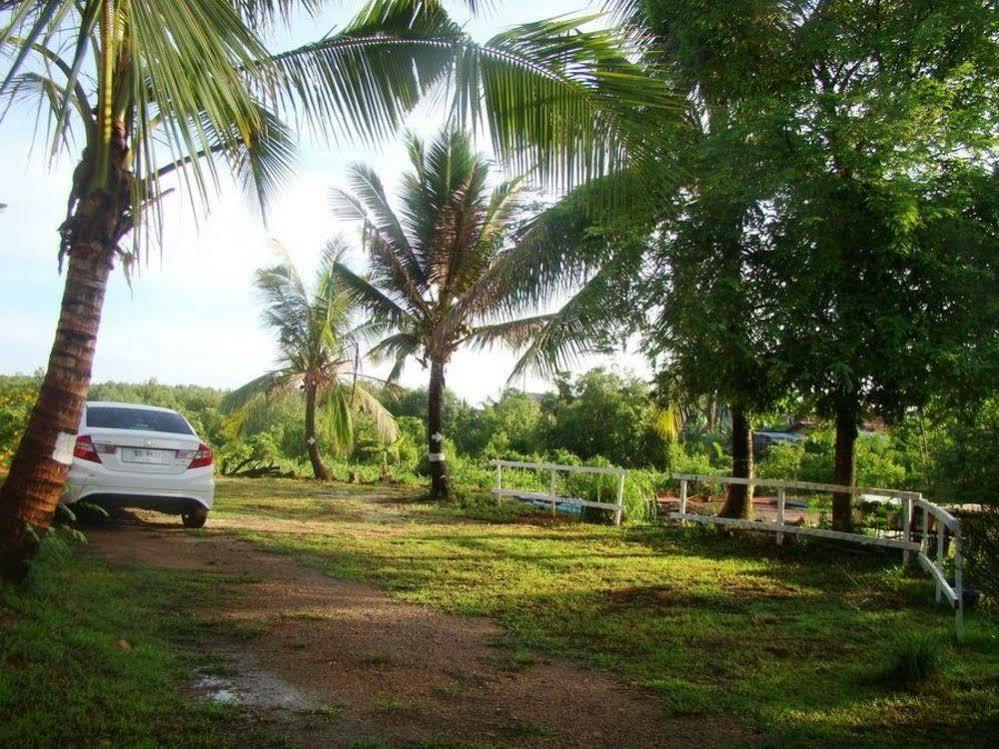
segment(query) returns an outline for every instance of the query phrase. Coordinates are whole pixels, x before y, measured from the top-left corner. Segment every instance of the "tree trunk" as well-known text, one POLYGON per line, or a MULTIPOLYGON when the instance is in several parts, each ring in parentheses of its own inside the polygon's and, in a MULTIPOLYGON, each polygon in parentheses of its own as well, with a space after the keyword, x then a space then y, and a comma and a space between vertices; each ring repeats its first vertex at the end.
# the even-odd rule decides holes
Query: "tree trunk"
POLYGON ((431 498, 436 500, 445 499, 449 493, 449 481, 443 449, 443 411, 445 383, 444 378, 444 364, 442 360, 434 359, 431 365, 431 373, 428 394, 428 449, 429 467, 431 478, 431 498))
MULTIPOLYGON (((741 405, 732 405, 732 475, 738 478, 752 478, 753 472, 752 441, 752 431, 750 419, 741 405)), ((733 484, 729 486, 725 504, 720 512, 720 516, 729 518, 752 519, 752 508, 753 489, 749 485, 733 484)))
MULTIPOLYGON (((834 484, 854 487, 856 480, 855 445, 858 434, 858 423, 859 411, 855 398, 841 402, 837 408, 836 419, 834 484)), ((833 497, 832 518, 833 530, 852 531, 853 527, 852 516, 852 495, 845 493, 835 493, 833 497)))
POLYGON ((25 577, 30 559, 47 530, 58 505, 72 460, 76 434, 91 380, 93 362, 107 285, 119 241, 132 226, 129 210, 132 175, 126 168, 128 152, 124 123, 115 122, 107 150, 106 181, 100 185, 91 184, 96 168, 91 147, 86 148, 74 174, 71 199, 72 213, 60 228, 60 256, 69 255, 59 318, 46 372, 38 397, 0 493, 0 576, 17 582, 25 577))
POLYGON ((97 242, 79 243, 71 247, 59 319, 46 373, 35 405, 11 465, 8 477, 0 491, 0 575, 11 580, 23 580, 29 560, 47 529, 59 502, 73 456, 75 438, 90 384, 93 360, 107 283, 112 265, 113 250, 97 242))
POLYGON ((330 480, 331 476, 321 457, 315 433, 315 418, 317 395, 315 386, 307 383, 305 387, 305 435, 307 451, 313 470, 315 478, 325 481, 330 480))

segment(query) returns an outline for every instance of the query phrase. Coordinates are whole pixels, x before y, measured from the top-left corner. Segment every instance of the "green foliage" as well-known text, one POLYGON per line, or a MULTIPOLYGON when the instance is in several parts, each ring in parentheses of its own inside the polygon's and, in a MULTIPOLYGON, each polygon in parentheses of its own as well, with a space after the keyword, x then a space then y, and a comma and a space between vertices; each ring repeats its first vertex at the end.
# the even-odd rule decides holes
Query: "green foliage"
POLYGON ((601 455, 616 465, 664 467, 667 444, 655 429, 656 412, 648 384, 633 376, 623 376, 596 368, 572 380, 562 378, 557 382, 559 394, 553 408, 553 421, 549 435, 549 445, 564 448, 586 461, 601 455))
POLYGON ((205 637, 190 609, 193 601, 206 602, 221 593, 217 575, 166 572, 135 564, 124 571, 75 552, 62 543, 54 547, 49 533, 25 586, 0 585, 0 745, 11 747, 37 747, 78 745, 218 747, 227 745, 234 734, 246 730, 236 708, 195 702, 188 693, 192 671, 209 671, 216 665, 210 654, 193 655, 193 647, 205 637))
POLYGON ((8 376, 0 375, 0 472, 6 471, 16 449, 36 399, 41 382, 41 375, 29 376, 8 376))
MULTIPOLYGON (((757 463, 757 475, 763 478, 797 480, 821 483, 833 482, 834 449, 835 435, 831 429, 821 429, 812 433, 803 444, 780 444, 770 447, 767 456, 757 463)), ((892 436, 884 434, 861 434, 856 444, 857 466, 857 485, 875 488, 910 488, 911 480, 902 456, 894 443, 892 436)))
POLYGON ((963 551, 966 564, 966 584, 976 588, 991 599, 991 604, 994 608, 999 602, 999 505, 993 504, 984 506, 981 512, 961 514, 961 522, 963 537, 963 551))
POLYGON ((919 686, 939 673, 944 658, 945 648, 939 637, 933 633, 919 632, 907 632, 895 637, 888 649, 889 665, 884 677, 896 688, 905 689, 919 686))

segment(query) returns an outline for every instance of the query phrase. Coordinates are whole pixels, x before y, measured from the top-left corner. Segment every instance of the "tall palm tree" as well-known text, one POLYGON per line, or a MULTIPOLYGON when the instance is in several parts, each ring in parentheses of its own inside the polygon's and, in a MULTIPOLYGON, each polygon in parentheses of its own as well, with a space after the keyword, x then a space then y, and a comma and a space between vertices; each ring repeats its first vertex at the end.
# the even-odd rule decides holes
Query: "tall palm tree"
POLYGON ((504 157, 532 163, 554 183, 566 184, 620 164, 641 133, 639 110, 655 110, 660 86, 639 74, 627 60, 628 46, 606 32, 582 31, 584 19, 543 22, 518 27, 477 46, 434 0, 373 0, 341 32, 300 48, 271 55, 259 33, 298 6, 312 12, 324 4, 317 0, 0 0, 0 50, 11 62, 0 78, 0 95, 9 102, 27 99, 48 114, 52 156, 79 147, 66 220, 60 228, 59 261, 68 260, 61 311, 44 384, 0 495, 0 575, 19 579, 52 517, 66 479, 78 423, 88 388, 106 285, 116 259, 127 271, 156 238, 167 181, 174 180, 192 196, 192 203, 206 202, 222 171, 241 176, 254 196, 265 199, 289 172, 292 134, 277 116, 287 111, 319 133, 377 138, 391 133, 426 91, 451 85, 451 109, 458 122, 487 120, 494 146, 504 157), (618 95, 628 89, 643 106, 617 107, 618 95), (134 237, 128 249, 119 246, 129 233, 134 237))
POLYGON ((338 217, 362 222, 362 242, 370 257, 370 273, 364 278, 339 261, 333 268, 343 284, 373 315, 368 332, 389 333, 369 352, 373 356, 395 360, 389 380, 397 378, 407 358, 414 356, 429 370, 427 433, 433 497, 440 498, 448 494, 448 480, 443 445, 443 402, 446 366, 456 350, 463 345, 487 346, 500 341, 516 346, 548 319, 544 316, 520 318, 514 315, 534 300, 509 297, 511 269, 519 266, 519 251, 513 239, 523 208, 522 179, 514 179, 489 189, 490 163, 473 150, 468 134, 447 128, 428 145, 413 135, 406 136, 412 170, 404 176, 399 195, 400 211, 391 206, 379 177, 366 165, 354 164, 347 173, 350 191, 332 190, 333 208, 338 217))
POLYGON ((287 254, 279 264, 258 270, 255 285, 262 294, 265 306, 262 317, 265 324, 277 333, 280 358, 277 368, 251 381, 229 394, 223 401, 223 408, 231 412, 261 398, 302 391, 305 409, 305 445, 316 479, 328 480, 331 476, 322 459, 317 434, 317 409, 325 416, 326 432, 334 448, 349 446, 353 439, 353 412, 364 411, 371 416, 381 441, 389 445, 398 438, 398 427, 391 415, 358 379, 362 377, 356 370, 357 341, 352 326, 353 301, 334 276, 334 265, 339 262, 342 250, 338 243, 332 242, 327 245, 310 291, 287 254))

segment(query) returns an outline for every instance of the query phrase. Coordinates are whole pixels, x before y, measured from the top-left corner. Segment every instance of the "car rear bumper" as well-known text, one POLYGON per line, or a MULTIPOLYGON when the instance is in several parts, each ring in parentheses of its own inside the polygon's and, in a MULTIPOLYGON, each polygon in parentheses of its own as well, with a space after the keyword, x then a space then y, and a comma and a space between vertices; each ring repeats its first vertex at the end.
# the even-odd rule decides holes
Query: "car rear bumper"
POLYGON ((182 497, 118 494, 111 493, 94 493, 82 498, 88 503, 96 505, 107 510, 120 508, 141 509, 147 509, 168 514, 184 514, 200 510, 208 510, 211 506, 193 497, 182 497))
POLYGON ((197 469, 176 475, 134 475, 122 476, 98 467, 83 467, 76 463, 70 469, 62 502, 68 504, 84 500, 109 509, 121 507, 148 509, 174 514, 184 513, 201 508, 211 509, 214 498, 214 477, 212 468, 197 469))

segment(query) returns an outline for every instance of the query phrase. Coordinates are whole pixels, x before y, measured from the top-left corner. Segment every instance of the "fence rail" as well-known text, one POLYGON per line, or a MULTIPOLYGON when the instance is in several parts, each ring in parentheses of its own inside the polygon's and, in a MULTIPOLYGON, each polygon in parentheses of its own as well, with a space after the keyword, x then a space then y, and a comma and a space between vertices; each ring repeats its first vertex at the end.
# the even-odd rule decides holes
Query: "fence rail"
POLYGON ((615 524, 620 525, 623 514, 623 495, 624 481, 628 474, 625 469, 582 466, 572 466, 556 464, 501 460, 495 460, 491 462, 496 468, 497 485, 491 492, 497 496, 497 504, 501 503, 504 497, 513 497, 535 501, 542 501, 551 505, 552 517, 556 515, 558 504, 567 504, 581 507, 591 507, 613 511, 615 524), (616 498, 615 503, 588 500, 569 496, 564 496, 556 493, 558 473, 574 473, 611 475, 617 477, 616 498), (550 478, 548 492, 543 492, 510 488, 503 488, 503 467, 509 468, 542 471, 548 471, 550 478))
POLYGON ((781 544, 786 533, 832 539, 902 550, 904 561, 908 563, 914 551, 919 564, 935 581, 937 603, 946 597, 955 612, 955 629, 958 639, 963 638, 963 568, 961 527, 959 521, 944 509, 922 497, 920 493, 899 490, 843 486, 821 483, 741 478, 694 474, 679 474, 672 477, 680 482, 679 512, 671 512, 668 517, 682 521, 777 533, 777 543, 781 544), (803 491, 846 493, 853 495, 878 496, 899 500, 902 512, 900 538, 888 538, 785 523, 786 493, 788 489, 803 491), (690 482, 744 485, 777 489, 777 522, 770 522, 718 517, 687 512, 688 486, 690 482), (954 584, 948 581, 944 568, 947 557, 945 539, 947 531, 951 532, 954 555, 954 584), (922 531, 913 531, 913 511, 922 511, 922 531), (936 521, 936 553, 930 549, 931 517, 936 521))

